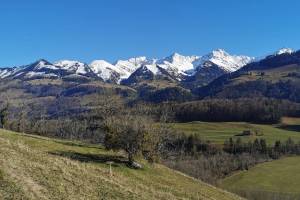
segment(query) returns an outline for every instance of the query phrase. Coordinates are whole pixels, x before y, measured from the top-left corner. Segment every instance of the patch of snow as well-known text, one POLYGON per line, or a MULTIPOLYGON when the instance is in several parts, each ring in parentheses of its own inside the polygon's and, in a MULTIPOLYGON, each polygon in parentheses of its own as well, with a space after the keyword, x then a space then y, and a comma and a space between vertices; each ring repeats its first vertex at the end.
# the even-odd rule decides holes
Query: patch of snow
POLYGON ((155 75, 161 74, 160 73, 160 71, 156 64, 152 64, 150 65, 149 63, 148 65, 144 65, 143 68, 145 70, 147 70, 151 72, 155 75))
POLYGON ((1 69, 0 67, 0 78, 5 78, 13 74, 15 70, 12 68, 11 69, 7 68, 3 68, 1 69))
POLYGON ((87 65, 83 63, 78 61, 70 60, 60 60, 62 61, 58 61, 54 63, 55 66, 59 66, 61 69, 69 71, 74 72, 77 74, 87 74, 86 66, 87 65))
POLYGON ((20 72, 13 75, 16 77, 19 76, 23 74, 24 74, 24 72, 20 72))
POLYGON ((37 62, 35 66, 35 69, 39 70, 45 68, 55 70, 59 69, 58 68, 57 66, 51 64, 44 60, 41 60, 37 62))
POLYGON ((46 74, 45 72, 36 72, 30 71, 32 72, 28 72, 26 75, 26 77, 32 78, 33 77, 38 77, 36 76, 41 77, 59 77, 55 74, 51 73, 46 74))

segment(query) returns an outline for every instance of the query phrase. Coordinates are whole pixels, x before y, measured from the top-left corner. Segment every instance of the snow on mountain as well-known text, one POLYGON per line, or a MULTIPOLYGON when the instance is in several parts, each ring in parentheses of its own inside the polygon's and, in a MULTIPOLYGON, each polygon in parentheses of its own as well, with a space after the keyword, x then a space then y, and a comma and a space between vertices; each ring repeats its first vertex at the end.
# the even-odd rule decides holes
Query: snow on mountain
POLYGON ((40 70, 44 68, 45 69, 50 69, 55 70, 59 69, 59 67, 54 65, 47 61, 43 59, 41 59, 36 62, 30 65, 31 68, 32 66, 34 70, 40 70))
POLYGON ((186 75, 190 74, 195 68, 195 62, 201 58, 198 56, 184 56, 177 53, 175 53, 170 56, 164 58, 156 62, 160 67, 173 74, 177 74, 186 75))
POLYGON ((31 71, 27 73, 26 76, 28 78, 40 77, 49 78, 53 77, 57 77, 59 76, 53 73, 39 72, 37 72, 31 71))
POLYGON ((148 71, 149 71, 155 75, 159 75, 161 72, 159 68, 158 68, 156 64, 146 64, 148 65, 144 65, 142 66, 143 70, 148 71))
POLYGON ((7 77, 18 78, 55 78, 67 76, 73 74, 78 75, 82 75, 91 76, 91 71, 89 67, 85 64, 77 61, 64 60, 56 62, 53 64, 43 59, 41 59, 31 64, 18 67, 16 67, 14 71, 10 73, 7 77))
POLYGON ((0 78, 5 78, 10 76, 16 72, 18 68, 15 67, 11 68, 7 67, 5 68, 0 68, 0 78))
POLYGON ((287 54, 291 54, 295 51, 293 49, 289 48, 283 48, 281 49, 280 49, 273 54, 276 55, 287 54))
POLYGON ((45 72, 53 71, 58 69, 58 67, 43 59, 41 59, 31 64, 18 67, 16 69, 10 76, 14 77, 15 78, 25 77, 28 78, 37 77, 46 76, 47 73, 45 72))
MULTIPOLYGON (((170 74, 177 75, 191 76, 195 74, 200 68, 207 67, 214 65, 218 66, 218 67, 226 72, 232 72, 237 70, 244 66, 253 60, 253 58, 246 56, 241 56, 231 55, 222 49, 218 49, 213 51, 205 56, 185 56, 175 53, 170 56, 160 60, 157 62, 158 66, 164 69, 170 73, 170 74)), ((180 80, 180 77, 177 79, 180 80)))
MULTIPOLYGON (((254 59, 246 56, 240 56, 230 55, 223 50, 218 49, 202 57, 200 56, 185 56, 175 53, 167 57, 158 60, 156 59, 149 59, 145 57, 141 57, 131 58, 127 60, 119 60, 112 64, 103 60, 95 60, 88 65, 79 61, 71 60, 64 60, 58 61, 53 64, 45 60, 41 59, 34 63, 24 66, 16 68, 6 68, 0 69, 0 78, 13 77, 36 77, 34 76, 43 77, 54 77, 52 76, 60 77, 74 75, 79 75, 89 77, 98 77, 107 82, 119 83, 123 80, 127 79, 136 71, 141 68, 140 73, 144 71, 148 73, 150 72, 154 75, 158 75, 162 73, 167 74, 180 81, 186 76, 191 76, 195 74, 199 68, 208 67, 211 65, 217 66, 226 72, 232 72, 251 62, 254 59)), ((292 51, 287 49, 281 51, 278 53, 290 52, 292 51)))
POLYGON ((131 58, 127 60, 120 60, 116 61, 114 65, 119 68, 124 70, 130 73, 130 74, 137 70, 137 69, 143 65, 151 64, 155 63, 156 60, 154 59, 150 59, 150 60, 145 57, 134 57, 136 58, 131 58))
POLYGON ((88 66, 85 64, 81 62, 72 60, 62 60, 54 63, 54 66, 56 66, 60 67, 60 69, 68 71, 75 72, 77 74, 87 74, 89 71, 88 66))
POLYGON ((104 60, 95 60, 89 65, 91 69, 96 75, 100 77, 105 81, 111 80, 112 76, 115 76, 116 82, 118 82, 122 79, 125 79, 129 77, 130 76, 130 72, 124 68, 122 68, 118 66, 113 65, 109 63, 104 60))
MULTIPOLYGON (((200 69, 205 63, 210 62, 218 66, 222 69, 227 72, 233 72, 237 70, 254 60, 255 59, 247 56, 243 56, 231 55, 229 54, 225 51, 221 49, 217 49, 206 55, 201 58, 198 62, 200 69)), ((207 64, 204 66, 208 66, 207 64)))
POLYGON ((295 52, 293 49, 289 48, 282 48, 274 52, 260 56, 255 58, 254 62, 258 62, 269 57, 272 57, 284 54, 291 54, 295 52))

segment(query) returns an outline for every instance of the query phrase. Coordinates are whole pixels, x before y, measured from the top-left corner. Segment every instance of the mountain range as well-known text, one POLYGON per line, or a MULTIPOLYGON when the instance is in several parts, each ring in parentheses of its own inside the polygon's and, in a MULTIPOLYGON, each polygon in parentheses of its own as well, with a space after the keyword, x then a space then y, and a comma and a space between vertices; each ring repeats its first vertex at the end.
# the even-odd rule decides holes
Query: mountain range
POLYGON ((43 59, 37 61, 31 64, 18 67, 6 68, 0 68, 0 78, 20 78, 24 79, 41 78, 68 78, 72 77, 83 78, 92 78, 101 80, 106 82, 119 84, 128 82, 143 74, 149 74, 154 77, 161 75, 169 76, 178 81, 185 81, 188 77, 192 77, 204 70, 208 70, 215 66, 221 70, 224 74, 236 71, 255 59, 247 56, 239 56, 231 55, 224 51, 225 50, 218 49, 204 56, 184 56, 176 53, 161 59, 149 59, 145 57, 141 57, 131 58, 127 60, 119 60, 112 64, 104 60, 96 60, 88 64, 79 61, 63 60, 51 63, 43 59))
POLYGON ((287 48, 283 48, 271 54, 257 58, 239 55, 232 55, 221 49, 216 50, 204 56, 185 56, 175 53, 169 56, 159 59, 151 59, 144 57, 131 58, 127 60, 119 60, 112 64, 103 60, 96 60, 88 64, 82 62, 69 60, 63 60, 52 63, 46 60, 41 59, 31 64, 25 65, 18 67, 0 68, 0 90, 5 92, 9 89, 14 89, 15 93, 20 93, 21 88, 25 95, 29 93, 37 97, 44 96, 69 96, 90 94, 110 90, 125 97, 153 102, 174 101, 186 101, 210 97, 233 98, 260 96, 272 97, 283 99, 288 99, 294 101, 300 101, 300 96, 298 95, 300 60, 300 52, 287 48))

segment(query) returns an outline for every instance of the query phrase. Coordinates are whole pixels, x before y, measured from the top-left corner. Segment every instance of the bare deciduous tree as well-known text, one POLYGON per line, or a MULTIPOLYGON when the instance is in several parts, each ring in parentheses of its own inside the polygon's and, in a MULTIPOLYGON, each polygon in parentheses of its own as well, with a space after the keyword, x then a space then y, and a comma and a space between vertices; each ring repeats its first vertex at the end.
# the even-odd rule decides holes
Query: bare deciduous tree
POLYGON ((134 164, 134 157, 140 154, 146 153, 148 157, 155 154, 153 153, 156 149, 159 142, 158 135, 150 120, 142 117, 138 117, 130 115, 123 115, 125 116, 112 117, 108 118, 105 124, 107 131, 104 143, 107 149, 119 150, 123 150, 127 153, 128 157, 129 164, 132 165, 134 164))

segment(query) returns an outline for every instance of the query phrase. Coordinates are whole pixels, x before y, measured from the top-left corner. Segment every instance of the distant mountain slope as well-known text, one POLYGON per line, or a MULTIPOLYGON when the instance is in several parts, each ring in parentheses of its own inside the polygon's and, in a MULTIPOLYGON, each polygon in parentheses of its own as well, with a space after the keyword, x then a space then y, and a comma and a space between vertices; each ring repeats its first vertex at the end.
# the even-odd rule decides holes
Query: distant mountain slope
POLYGON ((144 169, 140 170, 131 169, 127 167, 122 156, 106 151, 100 146, 83 144, 78 142, 65 141, 30 135, 20 134, 0 129, 0 199, 9 199, 19 200, 28 199, 32 200, 49 199, 126 199, 157 200, 162 199, 201 200, 233 200, 242 198, 230 193, 214 187, 158 164, 152 165, 142 161, 144 169), (108 161, 114 161, 112 167, 112 175, 110 177, 108 161))
POLYGON ((231 73, 239 69, 254 60, 254 58, 243 56, 230 55, 225 51, 221 49, 218 49, 204 56, 196 62, 197 66, 194 71, 194 74, 185 78, 185 80, 181 83, 186 87, 192 89, 196 87, 200 87, 206 85, 217 78, 225 74, 231 73))
POLYGON ((198 68, 205 67, 209 67, 209 64, 212 64, 218 66, 218 67, 226 72, 233 72, 237 70, 254 60, 255 59, 247 56, 242 56, 232 55, 228 54, 225 50, 221 49, 217 49, 219 50, 215 50, 208 54, 202 57, 199 64, 198 68))
POLYGON ((243 97, 257 97, 261 96, 282 99, 287 99, 293 101, 300 102, 300 51, 295 52, 287 51, 279 51, 271 55, 270 55, 259 61, 251 63, 237 71, 220 77, 215 80, 205 87, 200 87, 194 90, 194 93, 202 97, 238 98, 243 97))

